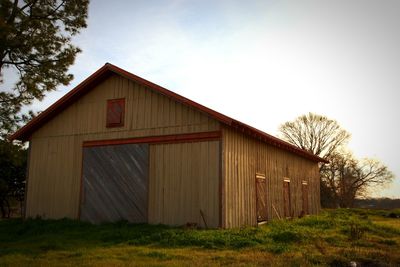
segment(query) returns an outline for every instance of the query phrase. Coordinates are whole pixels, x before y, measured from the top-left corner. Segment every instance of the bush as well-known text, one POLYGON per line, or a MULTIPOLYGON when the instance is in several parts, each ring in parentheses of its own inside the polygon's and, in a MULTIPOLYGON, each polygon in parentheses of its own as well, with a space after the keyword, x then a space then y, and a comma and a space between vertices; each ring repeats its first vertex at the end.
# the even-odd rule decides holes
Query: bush
POLYGON ((280 231, 272 233, 270 235, 273 241, 285 243, 300 242, 302 239, 302 235, 296 232, 288 230, 283 230, 285 231, 280 231))
POLYGON ((363 228, 360 224, 352 222, 350 225, 350 227, 349 236, 351 241, 356 241, 360 239, 361 239, 365 232, 365 228, 363 228))

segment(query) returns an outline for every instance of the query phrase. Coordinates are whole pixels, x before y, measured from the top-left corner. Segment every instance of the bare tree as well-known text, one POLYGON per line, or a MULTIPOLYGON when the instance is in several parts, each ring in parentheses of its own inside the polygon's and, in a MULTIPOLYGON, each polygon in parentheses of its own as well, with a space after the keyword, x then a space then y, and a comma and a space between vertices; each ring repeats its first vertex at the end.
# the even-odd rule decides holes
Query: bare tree
POLYGON ((324 189, 329 193, 321 199, 326 202, 322 206, 335 207, 353 207, 355 198, 367 195, 370 188, 383 185, 391 182, 394 177, 387 167, 377 160, 367 158, 362 160, 357 160, 349 153, 334 153, 329 158, 330 163, 325 165, 321 169, 321 180, 326 188, 324 189))
POLYGON ((327 117, 311 113, 306 114, 308 115, 303 115, 297 118, 293 121, 287 122, 281 125, 279 129, 283 139, 291 143, 300 148, 308 151, 315 155, 319 156, 326 159, 333 153, 346 144, 350 138, 350 134, 345 130, 334 120, 328 119, 327 117))
POLYGON ((308 151, 329 161, 330 164, 320 165, 321 183, 321 204, 325 207, 349 207, 353 205, 354 199, 368 193, 368 189, 373 186, 385 184, 392 181, 393 175, 386 166, 376 160, 370 159, 358 160, 354 158, 352 154, 346 151, 345 147, 350 138, 350 134, 339 125, 336 121, 320 115, 309 113, 297 118, 293 121, 282 124, 279 129, 281 133, 282 138, 300 148, 308 151))
POLYGON ((356 192, 356 197, 364 196, 368 194, 371 188, 381 186, 389 183, 393 181, 394 175, 388 168, 388 167, 382 164, 379 160, 368 158, 366 158, 359 161, 356 169, 355 176, 355 181, 350 185, 356 192))
POLYGON ((341 191, 341 186, 345 186, 347 179, 351 180, 353 176, 354 169, 356 165, 355 161, 350 154, 340 153, 332 153, 327 159, 329 160, 329 164, 324 165, 320 167, 321 183, 321 201, 322 206, 327 207, 340 207, 340 195, 345 191, 344 187, 341 191))

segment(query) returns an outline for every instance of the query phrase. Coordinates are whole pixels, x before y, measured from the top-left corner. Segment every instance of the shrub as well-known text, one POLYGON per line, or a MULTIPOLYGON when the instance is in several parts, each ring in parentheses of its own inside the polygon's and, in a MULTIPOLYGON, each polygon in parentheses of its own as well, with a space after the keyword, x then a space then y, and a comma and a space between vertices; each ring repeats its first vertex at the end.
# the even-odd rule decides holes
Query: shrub
POLYGON ((390 246, 394 246, 398 244, 397 243, 396 240, 390 239, 381 239, 383 240, 379 240, 378 243, 390 246))
POLYGON ((360 224, 352 222, 350 225, 350 227, 349 236, 351 241, 356 241, 360 239, 361 239, 365 232, 365 230, 360 224))

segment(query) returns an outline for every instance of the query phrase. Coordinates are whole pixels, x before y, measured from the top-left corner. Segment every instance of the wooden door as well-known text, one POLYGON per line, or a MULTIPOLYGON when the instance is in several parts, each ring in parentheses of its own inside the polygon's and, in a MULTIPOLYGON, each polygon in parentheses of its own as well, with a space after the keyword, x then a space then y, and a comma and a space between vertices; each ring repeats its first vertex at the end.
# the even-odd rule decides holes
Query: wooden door
POLYGON ((309 214, 309 210, 308 197, 308 184, 304 182, 302 184, 302 209, 304 213, 305 214, 309 214))
POLYGON ((266 195, 266 181, 265 176, 261 175, 256 175, 256 201, 257 217, 257 221, 260 222, 265 221, 267 220, 267 216, 266 195))
POLYGON ((81 202, 80 219, 94 223, 109 222, 124 220, 135 223, 143 223, 147 222, 148 197, 148 174, 149 146, 146 144, 129 144, 125 145, 104 146, 92 147, 84 147, 83 152, 82 189, 81 202))
POLYGON ((283 188, 284 212, 284 217, 286 217, 287 218, 291 216, 291 207, 290 190, 290 181, 284 181, 283 188))

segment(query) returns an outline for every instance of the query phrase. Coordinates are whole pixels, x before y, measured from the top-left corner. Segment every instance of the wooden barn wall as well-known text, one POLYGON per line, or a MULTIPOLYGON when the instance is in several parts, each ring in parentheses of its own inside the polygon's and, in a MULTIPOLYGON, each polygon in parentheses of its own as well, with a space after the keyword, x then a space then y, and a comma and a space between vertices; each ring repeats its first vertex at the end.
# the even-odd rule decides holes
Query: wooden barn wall
POLYGON ((33 134, 30 141, 31 149, 31 161, 29 167, 29 174, 26 216, 41 216, 47 218, 59 218, 64 217, 77 218, 78 213, 81 177, 82 151, 82 145, 83 141, 127 138, 198 132, 214 131, 219 130, 219 123, 200 112, 179 103, 169 98, 145 88, 145 87, 115 74, 104 81, 44 125, 33 134), (126 98, 124 127, 106 128, 106 105, 107 99, 126 98))
POLYGON ((205 221, 208 227, 219 227, 219 194, 220 172, 220 141, 211 141, 207 142, 201 142, 170 144, 159 144, 150 146, 149 201, 149 222, 154 224, 183 225, 187 223, 195 223, 199 226, 204 227, 204 221, 205 221), (203 221, 201 213, 205 216, 203 221))
POLYGON ((246 136, 241 133, 223 126, 222 131, 223 142, 222 143, 223 171, 223 199, 222 212, 223 220, 222 225, 227 228, 238 227, 245 225, 256 225, 256 173, 260 173, 265 174, 267 186, 266 200, 268 220, 278 218, 277 213, 282 219, 283 215, 283 183, 285 177, 290 179, 291 206, 293 215, 298 216, 302 209, 302 181, 307 181, 309 189, 308 199, 309 201, 309 212, 312 214, 318 213, 320 209, 319 177, 318 164, 291 153, 246 136))

